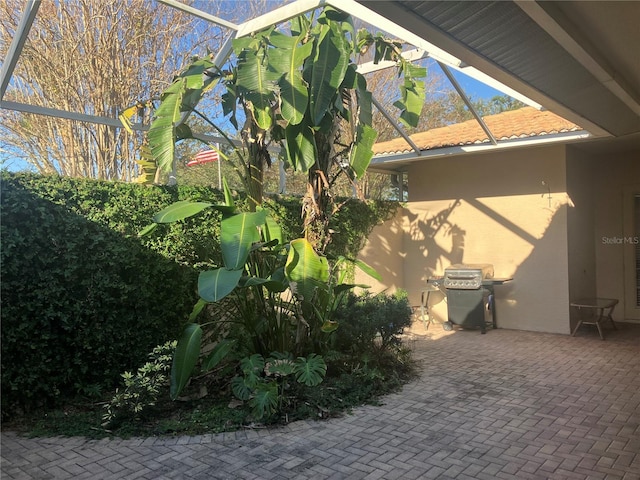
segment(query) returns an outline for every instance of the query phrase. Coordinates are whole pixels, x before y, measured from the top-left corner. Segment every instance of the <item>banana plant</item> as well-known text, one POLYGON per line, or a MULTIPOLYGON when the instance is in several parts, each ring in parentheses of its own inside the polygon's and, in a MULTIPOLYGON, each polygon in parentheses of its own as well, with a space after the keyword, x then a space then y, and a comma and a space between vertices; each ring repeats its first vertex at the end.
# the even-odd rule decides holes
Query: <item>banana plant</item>
MULTIPOLYGON (((330 191, 332 185, 341 174, 355 180, 364 174, 373 156, 372 150, 377 134, 372 125, 372 96, 367 86, 365 77, 357 71, 356 58, 370 47, 374 47, 374 62, 394 61, 403 80, 396 105, 400 110, 400 121, 414 127, 417 123, 423 103, 425 69, 411 64, 402 57, 402 45, 379 34, 373 35, 365 30, 356 31, 350 16, 327 5, 318 14, 302 15, 291 20, 288 28, 281 31, 274 26, 246 37, 234 39, 233 45, 236 61, 225 74, 208 60, 196 59, 179 75, 163 94, 148 134, 149 146, 159 168, 168 172, 172 167, 174 145, 178 140, 190 137, 190 129, 184 120, 190 112, 200 113, 195 109, 203 95, 219 82, 225 87, 222 103, 223 112, 228 122, 236 128, 245 148, 236 150, 243 165, 243 180, 248 194, 257 207, 262 201, 262 172, 272 163, 268 148, 272 143, 282 143, 288 165, 297 171, 309 173, 309 183, 304 203, 304 234, 317 252, 322 253, 330 240, 329 219, 335 208, 330 191)), ((213 128, 223 134, 223 129, 207 119, 213 128)))
MULTIPOLYGON (((308 325, 299 314, 301 310, 296 304, 302 301, 311 301, 317 289, 322 287, 328 281, 329 270, 327 261, 316 253, 308 242, 302 238, 286 243, 276 222, 263 210, 252 212, 241 212, 236 209, 225 180, 224 186, 226 202, 221 205, 205 202, 178 201, 159 212, 153 217, 153 226, 179 221, 193 216, 209 208, 221 211, 220 237, 223 265, 218 268, 201 272, 198 281, 198 292, 200 297, 177 345, 171 376, 171 397, 176 398, 185 387, 195 367, 200 360, 204 330, 210 325, 197 323, 197 316, 207 303, 218 302, 233 294, 241 324, 254 341, 254 348, 258 353, 266 355, 273 351, 295 351, 298 346, 295 341, 303 336, 290 329, 297 323, 297 328, 306 331, 308 325)), ((219 343, 202 363, 205 369, 209 370, 216 366, 232 348, 228 343, 219 343)), ((143 233, 150 233, 155 227, 146 227, 143 233)))

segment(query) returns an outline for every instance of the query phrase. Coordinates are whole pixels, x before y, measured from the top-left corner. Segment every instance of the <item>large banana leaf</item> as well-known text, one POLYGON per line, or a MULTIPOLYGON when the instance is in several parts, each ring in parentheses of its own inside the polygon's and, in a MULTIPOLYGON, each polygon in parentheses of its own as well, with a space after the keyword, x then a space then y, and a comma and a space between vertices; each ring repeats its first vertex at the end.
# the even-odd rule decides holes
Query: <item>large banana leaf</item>
POLYGON ((310 105, 311 119, 314 125, 319 125, 327 111, 333 104, 348 67, 351 52, 349 44, 339 26, 332 23, 328 25, 320 25, 320 34, 317 41, 315 55, 311 72, 310 97, 310 105))
POLYGON ((285 147, 288 161, 295 171, 307 172, 315 164, 317 156, 317 148, 312 130, 306 120, 297 125, 290 125, 285 131, 285 136, 286 142, 285 147))
POLYGON ((320 22, 324 21, 323 16, 330 20, 339 24, 340 28, 344 33, 348 39, 351 39, 350 49, 355 52, 357 45, 357 34, 353 23, 353 19, 351 15, 347 13, 327 5, 323 10, 322 14, 318 20, 320 22))
POLYGON ((276 220, 271 216, 267 214, 265 222, 263 229, 263 237, 266 242, 276 241, 281 247, 285 243, 284 239, 284 235, 282 229, 276 220))
POLYGON ((174 355, 171 372, 170 389, 170 395, 173 400, 177 398, 186 385, 198 360, 203 332, 199 324, 191 323, 186 326, 181 337, 178 342, 174 355))
POLYGON ((393 104, 401 110, 400 121, 411 128, 417 126, 422 108, 424 103, 425 89, 424 82, 416 78, 426 76, 426 69, 422 67, 418 67, 408 63, 403 67, 404 77, 404 82, 400 87, 401 99, 393 104))
POLYGON ((229 120, 234 127, 234 128, 238 129, 238 123, 236 117, 237 96, 235 86, 231 83, 227 85, 227 90, 222 94, 221 101, 224 116, 230 115, 229 120))
POLYGON ((236 340, 224 339, 219 342, 216 345, 205 360, 203 362, 202 366, 202 370, 206 372, 210 370, 219 364, 228 354, 235 345, 236 340))
POLYGON ((262 286, 270 292, 275 293, 283 292, 287 289, 287 284, 283 282, 269 279, 265 279, 256 277, 247 277, 244 283, 240 282, 240 287, 262 286))
POLYGON ((373 155, 372 147, 377 137, 377 131, 369 125, 361 125, 358 130, 355 142, 350 154, 350 164, 357 178, 361 178, 364 174, 369 165, 373 155))
POLYGON ((270 128, 272 124, 271 106, 275 99, 275 92, 277 88, 277 81, 282 73, 271 71, 268 67, 264 49, 258 45, 257 49, 245 48, 239 57, 237 68, 237 77, 236 82, 237 90, 237 94, 242 96, 251 103, 255 120, 259 127, 266 130, 270 128))
POLYGON ((288 280, 295 283, 295 290, 297 294, 307 301, 311 301, 316 288, 326 285, 329 275, 329 268, 326 258, 319 256, 314 250, 310 242, 303 238, 299 238, 290 242, 291 246, 285 267, 285 274, 288 280))
POLYGON ((362 271, 366 274, 379 281, 382 281, 382 277, 379 272, 378 272, 372 267, 363 261, 356 258, 355 263, 360 269, 362 271))
POLYGON ((201 298, 208 302, 217 302, 231 293, 238 284, 242 275, 243 271, 239 269, 237 270, 229 270, 225 268, 219 268, 219 269, 201 272, 198 281, 198 292, 201 298))
POLYGON ((245 264, 253 243, 260 241, 260 233, 257 228, 265 223, 267 212, 263 210, 251 213, 242 213, 225 218, 221 222, 221 246, 224 263, 228 270, 233 270, 242 269, 245 264))
POLYGON ((148 134, 149 143, 153 157, 161 171, 171 171, 174 160, 174 146, 177 138, 175 128, 177 123, 182 119, 182 115, 193 111, 201 99, 204 92, 212 88, 219 80, 219 75, 210 73, 215 69, 215 64, 205 59, 193 61, 161 95, 161 103, 155 113, 155 118, 150 127, 148 134))
POLYGON ((290 20, 290 30, 293 36, 298 36, 306 33, 310 27, 311 23, 310 19, 306 15, 301 15, 290 20))
POLYGON ((274 71, 282 74, 278 82, 280 87, 281 113, 284 119, 290 124, 297 124, 302 121, 308 104, 308 90, 302 76, 301 69, 304 61, 312 54, 313 42, 308 42, 300 46, 304 36, 292 37, 274 31, 270 38, 271 43, 275 48, 270 52, 269 57, 270 68, 274 71))
POLYGON ((179 78, 164 92, 161 98, 161 103, 155 113, 155 118, 150 127, 148 134, 149 145, 151 149, 152 155, 161 171, 170 171, 172 167, 174 159, 175 130, 174 126, 180 119, 180 109, 185 91, 186 87, 186 79, 179 78))
POLYGON ((367 89, 366 78, 361 73, 355 72, 355 87, 358 98, 358 120, 360 124, 367 125, 372 125, 373 120, 372 93, 367 89))

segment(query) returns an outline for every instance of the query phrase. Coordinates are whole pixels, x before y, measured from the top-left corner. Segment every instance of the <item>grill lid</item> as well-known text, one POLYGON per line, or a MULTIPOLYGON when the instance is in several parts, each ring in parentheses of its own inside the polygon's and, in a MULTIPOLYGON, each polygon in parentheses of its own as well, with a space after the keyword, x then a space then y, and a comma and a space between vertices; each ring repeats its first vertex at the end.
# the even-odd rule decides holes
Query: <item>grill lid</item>
POLYGON ((483 280, 493 278, 494 274, 493 264, 455 264, 446 268, 444 274, 444 279, 443 283, 445 288, 458 289, 477 289, 481 287, 483 280))

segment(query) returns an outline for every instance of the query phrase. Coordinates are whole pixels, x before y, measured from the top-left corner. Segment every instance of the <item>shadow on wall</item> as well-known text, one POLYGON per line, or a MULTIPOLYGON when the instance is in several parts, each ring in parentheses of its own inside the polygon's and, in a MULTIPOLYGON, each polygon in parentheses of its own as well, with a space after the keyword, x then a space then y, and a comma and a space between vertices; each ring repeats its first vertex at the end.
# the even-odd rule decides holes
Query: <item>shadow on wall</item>
POLYGON ((499 327, 542 332, 568 334, 571 328, 569 306, 569 289, 566 222, 568 205, 560 205, 554 212, 544 233, 532 244, 533 248, 528 256, 520 262, 513 275, 514 281, 496 288, 496 309, 502 320, 498 321, 499 327))
POLYGON ((356 269, 356 283, 370 285, 372 292, 377 293, 386 290, 393 292, 403 286, 403 263, 406 256, 403 246, 403 216, 400 209, 391 220, 374 228, 359 256, 384 278, 384 284, 378 284, 375 280, 356 269))
POLYGON ((424 263, 424 283, 432 276, 449 265, 463 262, 465 246, 465 239, 466 231, 456 224, 452 223, 449 219, 455 209, 461 205, 460 199, 456 199, 448 207, 433 215, 425 214, 422 220, 418 219, 419 215, 408 211, 406 215, 409 226, 409 242, 419 242, 418 248, 424 263), (443 246, 439 245, 436 239, 439 233, 451 238, 450 249, 446 250, 443 246))

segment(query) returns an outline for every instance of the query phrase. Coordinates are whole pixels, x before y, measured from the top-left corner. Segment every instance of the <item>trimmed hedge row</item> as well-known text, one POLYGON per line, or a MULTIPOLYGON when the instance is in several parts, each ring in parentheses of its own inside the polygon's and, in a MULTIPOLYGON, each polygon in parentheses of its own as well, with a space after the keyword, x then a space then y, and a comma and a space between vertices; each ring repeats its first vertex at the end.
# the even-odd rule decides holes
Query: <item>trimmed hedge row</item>
MULTIPOLYGON (((147 237, 138 238, 137 233, 149 223, 153 214, 175 201, 184 199, 221 201, 222 195, 217 190, 203 187, 152 187, 130 184, 1 172, 0 228, 1 248, 0 257, 2 403, 3 417, 33 408, 48 407, 79 394, 97 396, 114 385, 124 370, 135 370, 153 347, 176 337, 197 299, 196 285, 199 270, 220 264, 219 215, 213 209, 183 222, 163 226, 147 237)), ((394 214, 398 204, 386 202, 365 203, 349 200, 335 218, 336 234, 327 254, 354 257, 373 227, 394 214)), ((275 197, 265 201, 288 235, 298 237, 301 227, 299 199, 275 197)))

